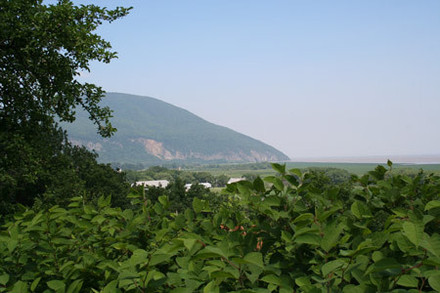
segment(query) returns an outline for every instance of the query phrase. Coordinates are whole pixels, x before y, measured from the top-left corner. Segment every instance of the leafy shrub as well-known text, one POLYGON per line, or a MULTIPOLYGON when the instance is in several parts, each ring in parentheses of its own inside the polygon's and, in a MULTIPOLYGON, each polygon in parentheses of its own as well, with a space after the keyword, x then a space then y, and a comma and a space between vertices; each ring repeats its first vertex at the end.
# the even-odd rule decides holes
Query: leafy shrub
POLYGON ((440 177, 421 172, 415 178, 400 174, 394 175, 381 166, 360 178, 353 178, 349 194, 343 188, 318 188, 313 185, 313 175, 295 170, 285 170, 285 166, 273 164, 279 175, 239 182, 228 187, 230 195, 217 205, 210 204, 209 199, 193 197, 191 207, 180 213, 169 210, 172 203, 166 195, 159 196, 156 201, 134 196, 131 209, 110 208, 110 199, 101 197, 96 207, 83 202, 81 197, 74 198, 67 208, 54 207, 46 212, 29 211, 15 216, 15 220, 4 225, 0 233, 0 290, 45 292, 89 292, 315 292, 435 292, 440 290, 440 237, 438 228, 440 223, 440 177))

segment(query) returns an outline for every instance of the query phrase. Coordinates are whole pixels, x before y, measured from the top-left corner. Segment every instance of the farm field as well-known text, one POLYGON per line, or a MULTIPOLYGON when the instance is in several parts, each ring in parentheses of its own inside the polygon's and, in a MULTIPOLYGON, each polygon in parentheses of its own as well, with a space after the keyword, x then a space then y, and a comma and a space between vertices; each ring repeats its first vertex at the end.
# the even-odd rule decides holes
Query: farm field
MULTIPOLYGON (((193 171, 201 171, 208 172, 215 176, 224 174, 231 177, 240 177, 249 174, 262 177, 267 176, 274 175, 275 171, 270 166, 270 164, 265 164, 259 163, 257 164, 251 163, 249 164, 229 164, 210 166, 205 166, 191 167, 184 170, 193 171)), ((286 169, 301 169, 301 170, 309 168, 333 168, 345 170, 353 174, 360 176, 374 169, 379 165, 386 166, 386 163, 381 164, 373 163, 352 163, 312 162, 286 162, 286 169)), ((412 173, 417 172, 422 169, 426 172, 440 173, 440 164, 393 164, 393 168, 395 171, 412 173)))

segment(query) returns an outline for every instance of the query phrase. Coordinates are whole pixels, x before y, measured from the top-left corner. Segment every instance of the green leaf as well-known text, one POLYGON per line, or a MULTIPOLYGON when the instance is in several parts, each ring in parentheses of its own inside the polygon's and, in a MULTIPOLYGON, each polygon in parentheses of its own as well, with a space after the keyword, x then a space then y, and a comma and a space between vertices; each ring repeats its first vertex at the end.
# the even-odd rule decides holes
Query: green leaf
POLYGON ((116 287, 117 289, 118 280, 114 280, 110 282, 103 288, 102 293, 113 293, 117 291, 116 287))
POLYGON ((293 223, 302 222, 312 222, 314 217, 314 215, 310 213, 304 213, 302 214, 301 214, 293 220, 293 223))
POLYGON ((91 206, 87 205, 86 204, 83 208, 84 212, 86 215, 90 215, 96 213, 96 212, 91 206))
POLYGON ((35 279, 31 284, 30 290, 33 292, 33 290, 34 292, 39 283, 41 279, 41 277, 39 277, 35 279))
POLYGON ((311 284, 310 277, 308 276, 302 276, 304 277, 297 278, 295 279, 295 283, 300 287, 306 286, 310 286, 311 284))
POLYGON ((83 280, 79 279, 74 281, 68 286, 67 293, 76 293, 81 292, 81 289, 83 284, 83 280))
POLYGON ((282 191, 284 189, 284 185, 280 178, 273 176, 268 176, 264 178, 265 181, 273 184, 277 190, 282 191))
POLYGON ((163 207, 164 209, 168 209, 169 205, 169 201, 167 196, 166 195, 162 195, 158 197, 158 200, 163 207))
POLYGON ((418 286, 418 279, 413 276, 409 275, 402 275, 397 282, 398 285, 411 288, 417 288, 418 286))
POLYGON ((210 282, 204 287, 203 292, 204 293, 219 293, 219 288, 217 284, 216 284, 214 280, 210 282))
POLYGON ((367 205, 363 202, 355 200, 351 206, 351 211, 356 218, 360 219, 364 218, 368 218, 372 217, 371 211, 370 210, 367 205))
POLYGON ((428 237, 427 237, 420 242, 420 246, 424 248, 429 252, 438 257, 440 257, 440 235, 436 233, 428 237))
POLYGON ((412 222, 406 221, 405 221, 402 226, 403 230, 403 233, 414 245, 419 246, 420 243, 424 236, 423 232, 424 228, 422 224, 417 224, 412 222))
POLYGON ((191 251, 195 245, 198 241, 197 239, 183 239, 184 246, 189 250, 187 251, 191 251))
POLYGON ((324 228, 324 236, 321 241, 321 247, 327 252, 331 250, 337 243, 339 239, 340 234, 343 232, 344 227, 342 223, 337 224, 339 223, 336 221, 334 221, 330 223, 324 228))
POLYGON ((433 200, 429 202, 425 205, 425 211, 428 210, 435 208, 439 208, 440 206, 440 201, 438 200, 433 200))
POLYGON ((213 254, 217 256, 223 257, 223 258, 227 259, 228 257, 220 248, 212 246, 206 246, 204 249, 199 252, 199 254, 210 253, 208 254, 213 254))
POLYGON ((24 281, 18 280, 14 285, 11 291, 9 292, 14 293, 24 293, 28 292, 28 287, 27 283, 23 282, 24 281))
POLYGON ((437 290, 435 291, 440 292, 440 275, 436 275, 428 278, 428 282, 432 289, 437 290))
POLYGON ((135 265, 138 264, 144 263, 148 261, 149 255, 145 250, 141 249, 135 249, 137 250, 133 251, 133 254, 130 259, 131 264, 135 265))
POLYGON ((54 290, 58 293, 59 292, 64 292, 65 290, 65 285, 64 281, 58 280, 50 280, 52 281, 48 281, 47 284, 49 288, 54 290))
POLYGON ((162 273, 158 271, 154 270, 148 272, 147 277, 145 283, 146 285, 150 283, 151 280, 156 281, 167 277, 162 273))
POLYGON ((8 249, 11 254, 14 251, 18 244, 18 240, 17 240, 12 239, 8 241, 7 246, 8 249))
POLYGON ((110 206, 111 200, 111 196, 106 196, 108 197, 102 196, 100 196, 98 200, 98 206, 99 208, 103 208, 109 206, 110 206))
POLYGON ((284 163, 283 165, 276 163, 271 163, 272 168, 279 173, 284 175, 286 172, 286 166, 284 163))
POLYGON ((196 197, 195 198, 194 196, 192 205, 195 213, 197 213, 197 214, 201 212, 204 206, 204 205, 201 199, 200 199, 196 197))
POLYGON ((292 168, 294 169, 290 169, 289 172, 295 175, 299 178, 303 177, 302 176, 302 173, 300 169, 296 168, 292 168))
POLYGON ((265 189, 264 181, 258 176, 254 181, 253 183, 254 189, 258 192, 263 192, 267 191, 265 189))
POLYGON ((263 261, 263 257, 261 253, 259 252, 251 252, 247 254, 243 258, 247 263, 255 265, 261 268, 265 267, 264 266, 263 261))
POLYGON ((346 263, 340 260, 334 260, 324 264, 321 268, 322 273, 325 278, 332 272, 333 272, 345 265, 346 263))
POLYGON ((0 276, 0 285, 6 285, 9 280, 9 276, 8 274, 4 274, 0 276))
POLYGON ((91 221, 91 223, 98 223, 96 224, 100 225, 107 219, 102 215, 99 214, 95 216, 91 221))
POLYGON ((253 184, 246 180, 242 180, 244 181, 240 181, 232 184, 235 184, 238 190, 238 193, 244 196, 248 196, 252 193, 253 185, 253 184))
POLYGON ((273 274, 269 274, 271 275, 267 275, 262 278, 261 277, 261 282, 262 281, 279 286, 283 285, 282 284, 282 280, 277 276, 273 274))
POLYGON ((321 238, 316 234, 308 233, 306 233, 296 237, 294 241, 297 243, 302 244, 320 245, 320 242, 321 238))
POLYGON ((172 254, 153 254, 149 263, 149 266, 154 266, 160 263, 161 263, 169 261, 172 256, 172 254))
POLYGON ((293 186, 298 187, 299 183, 299 182, 296 176, 287 174, 288 175, 284 175, 283 178, 293 186))

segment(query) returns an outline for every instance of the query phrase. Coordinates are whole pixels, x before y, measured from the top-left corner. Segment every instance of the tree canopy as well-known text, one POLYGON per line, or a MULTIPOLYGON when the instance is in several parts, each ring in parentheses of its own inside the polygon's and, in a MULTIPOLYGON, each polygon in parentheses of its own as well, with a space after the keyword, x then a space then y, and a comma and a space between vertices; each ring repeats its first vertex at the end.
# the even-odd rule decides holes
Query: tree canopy
MULTIPOLYGON (((82 165, 81 160, 96 162, 96 156, 87 155, 84 150, 76 149, 69 144, 66 133, 58 126, 57 121, 71 122, 75 120, 76 109, 81 108, 87 111, 91 120, 97 125, 99 134, 105 137, 110 136, 115 130, 110 123, 111 111, 108 107, 101 107, 99 103, 104 95, 103 89, 96 85, 79 81, 78 78, 82 71, 90 71, 89 62, 96 61, 107 63, 118 56, 111 49, 111 45, 96 33, 96 29, 104 22, 111 22, 126 15, 130 9, 120 7, 109 9, 93 5, 75 5, 72 1, 60 0, 51 4, 44 4, 42 0, 0 0, 0 197, 0 215, 11 209, 9 204, 21 203, 27 205, 33 204, 36 196, 40 196, 49 190, 57 189, 53 184, 65 184, 70 180, 73 184, 78 176, 79 169, 72 166, 82 165)), ((70 190, 76 190, 76 185, 71 185, 70 190)))
POLYGON ((75 6, 72 1, 60 0, 55 4, 45 5, 42 0, 2 0, 0 12, 0 117, 2 124, 23 126, 27 124, 48 123, 53 125, 55 116, 62 121, 72 122, 75 118, 75 107, 83 107, 89 114, 91 119, 98 125, 100 135, 109 136, 114 130, 109 121, 111 114, 110 109, 98 105, 104 93, 101 88, 93 84, 79 82, 77 78, 81 71, 90 71, 89 63, 95 60, 107 63, 117 55, 111 49, 111 45, 94 32, 104 21, 111 22, 127 14, 130 8, 118 8, 111 10, 94 5, 87 5, 75 6))

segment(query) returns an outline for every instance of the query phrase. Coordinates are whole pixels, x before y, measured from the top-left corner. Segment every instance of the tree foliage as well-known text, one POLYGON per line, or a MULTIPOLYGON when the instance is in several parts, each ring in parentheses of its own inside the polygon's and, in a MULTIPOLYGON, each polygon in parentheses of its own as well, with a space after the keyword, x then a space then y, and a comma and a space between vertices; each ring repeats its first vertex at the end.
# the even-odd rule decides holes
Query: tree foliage
POLYGON ((105 137, 111 135, 114 130, 109 121, 111 109, 98 105, 104 93, 101 88, 92 84, 79 82, 77 78, 83 70, 88 72, 90 61, 110 62, 117 54, 111 51, 111 45, 94 32, 103 21, 111 22, 127 14, 129 9, 119 8, 111 10, 94 5, 75 6, 71 1, 59 0, 55 4, 47 5, 41 0, 1 0, 0 11, 0 194, 0 213, 5 214, 11 211, 15 203, 32 205, 36 197, 56 190, 58 199, 67 192, 58 192, 68 185, 71 193, 79 190, 77 181, 78 172, 72 167, 83 159, 90 161, 84 151, 73 147, 68 143, 66 133, 58 127, 57 121, 72 122, 75 118, 75 112, 78 107, 85 109, 94 123, 98 125, 98 132, 105 137), (74 155, 82 151, 82 158, 74 155))
POLYGON ((70 0, 59 0, 57 4, 49 5, 42 4, 43 0, 2 0, 0 12, 0 96, 1 124, 13 127, 33 126, 37 124, 45 124, 52 125, 56 116, 62 121, 72 122, 75 118, 75 107, 82 107, 89 113, 90 117, 99 127, 99 133, 104 136, 109 136, 114 130, 109 122, 111 111, 107 108, 101 108, 98 104, 103 96, 103 90, 94 84, 80 83, 77 79, 81 71, 89 71, 89 63, 95 60, 107 63, 112 59, 116 57, 116 53, 111 51, 111 45, 94 32, 103 21, 112 21, 127 14, 128 8, 118 8, 111 10, 94 5, 75 6, 70 0))

